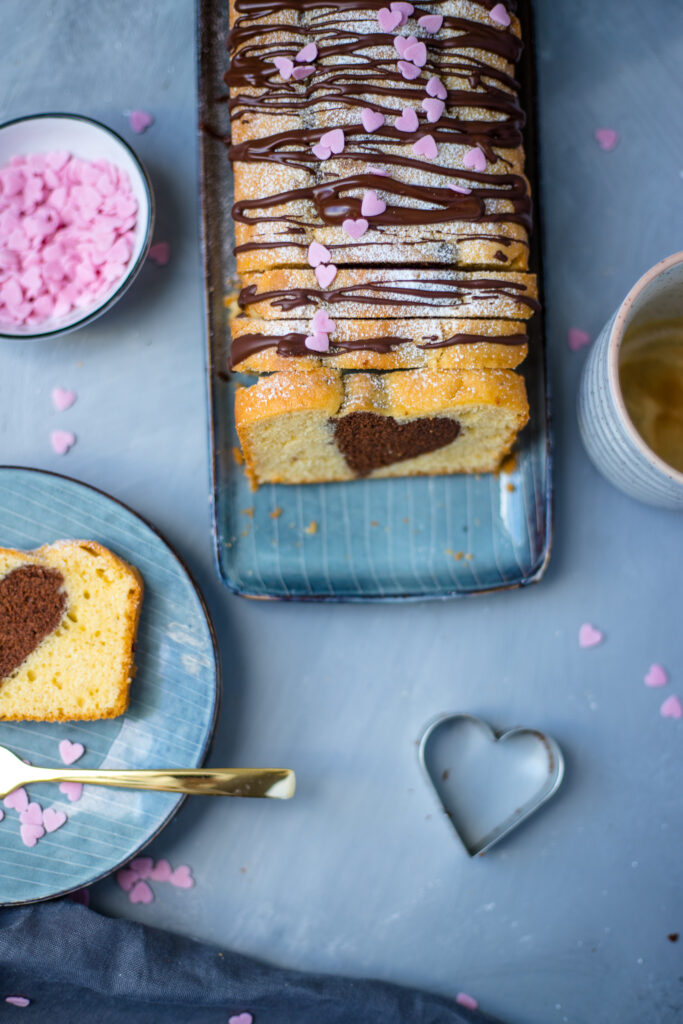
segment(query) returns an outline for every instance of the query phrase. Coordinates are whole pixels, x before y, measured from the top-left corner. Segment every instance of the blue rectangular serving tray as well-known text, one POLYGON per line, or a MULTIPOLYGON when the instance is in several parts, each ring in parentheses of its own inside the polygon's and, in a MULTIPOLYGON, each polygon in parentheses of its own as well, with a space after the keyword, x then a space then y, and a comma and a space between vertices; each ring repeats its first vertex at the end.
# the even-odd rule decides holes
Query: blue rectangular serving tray
MULTIPOLYGON (((207 358, 214 539, 218 571, 223 581, 234 593, 253 598, 347 601, 394 601, 459 597, 538 582, 548 563, 551 541, 551 452, 549 408, 542 314, 529 323, 530 354, 523 367, 532 414, 505 472, 481 476, 426 477, 295 486, 267 485, 253 493, 234 452, 240 450, 233 417, 235 388, 254 379, 227 373, 229 330, 225 296, 236 289, 232 221, 232 179, 225 143, 229 128, 223 73, 226 69, 227 5, 219 0, 198 0, 199 128, 203 254, 206 286, 207 358)), ((531 7, 527 0, 519 5, 526 45, 520 68, 522 102, 527 114, 525 137, 527 168, 535 198, 535 229, 532 241, 531 268, 541 275, 531 7)))

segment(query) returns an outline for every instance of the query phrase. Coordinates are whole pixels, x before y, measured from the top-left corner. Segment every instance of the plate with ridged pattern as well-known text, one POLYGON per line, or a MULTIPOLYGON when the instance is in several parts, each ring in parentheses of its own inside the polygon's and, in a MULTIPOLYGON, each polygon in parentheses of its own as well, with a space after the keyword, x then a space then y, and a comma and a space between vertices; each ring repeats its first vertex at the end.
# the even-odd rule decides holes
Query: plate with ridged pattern
MULTIPOLYGON (((65 739, 85 745, 79 768, 192 768, 202 764, 214 732, 219 705, 218 656, 213 630, 203 599, 182 561, 152 527, 120 502, 76 480, 43 471, 0 466, 0 546, 28 550, 61 538, 95 539, 140 569, 145 587, 135 658, 137 673, 131 685, 131 704, 124 716, 109 720, 56 723, 0 722, 0 743, 29 761, 50 767, 60 767, 59 742, 65 739)), ((172 794, 84 786, 80 800, 72 802, 53 783, 28 787, 29 799, 64 812, 69 820, 61 828, 42 837, 32 849, 22 844, 17 811, 6 807, 0 826, 0 905, 5 906, 47 899, 86 886, 117 869, 151 841, 177 811, 184 797, 172 794)))

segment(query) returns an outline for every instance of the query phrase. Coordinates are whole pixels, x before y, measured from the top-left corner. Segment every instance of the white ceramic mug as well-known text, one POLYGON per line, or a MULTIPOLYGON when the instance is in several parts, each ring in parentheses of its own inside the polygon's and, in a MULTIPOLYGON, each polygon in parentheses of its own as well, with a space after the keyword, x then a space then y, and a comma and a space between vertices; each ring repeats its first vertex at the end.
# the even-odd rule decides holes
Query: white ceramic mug
POLYGON ((619 356, 624 335, 628 327, 655 320, 683 317, 683 252, 678 252, 658 263, 639 279, 594 343, 584 368, 578 399, 578 421, 584 445, 596 468, 612 483, 630 496, 646 503, 683 511, 683 474, 670 466, 646 445, 628 415, 620 387, 619 356))

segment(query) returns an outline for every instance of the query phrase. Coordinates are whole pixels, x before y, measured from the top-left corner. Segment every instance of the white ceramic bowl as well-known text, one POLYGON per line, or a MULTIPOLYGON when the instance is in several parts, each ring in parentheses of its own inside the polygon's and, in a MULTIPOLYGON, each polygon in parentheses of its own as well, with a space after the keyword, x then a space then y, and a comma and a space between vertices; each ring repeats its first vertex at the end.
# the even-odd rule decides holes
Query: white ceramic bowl
POLYGON ((52 318, 38 325, 0 325, 0 340, 29 340, 56 337, 89 323, 113 306, 134 280, 146 258, 151 242, 155 214, 153 193, 148 174, 135 154, 125 141, 113 131, 97 121, 78 115, 51 113, 15 119, 0 125, 0 167, 4 166, 16 155, 59 150, 90 161, 104 159, 126 172, 130 180, 133 194, 138 202, 138 213, 131 257, 122 277, 115 281, 92 306, 72 311, 62 318, 52 318))

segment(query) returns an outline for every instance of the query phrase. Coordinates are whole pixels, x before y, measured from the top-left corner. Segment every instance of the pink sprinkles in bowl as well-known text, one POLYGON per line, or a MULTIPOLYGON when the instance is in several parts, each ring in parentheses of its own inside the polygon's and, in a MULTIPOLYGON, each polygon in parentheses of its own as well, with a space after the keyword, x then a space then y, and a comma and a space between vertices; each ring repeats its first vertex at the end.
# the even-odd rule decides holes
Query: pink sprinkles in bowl
POLYGON ((94 308, 117 281, 122 278, 133 253, 138 206, 127 174, 105 160, 88 161, 59 151, 14 156, 0 171, 0 323, 32 326, 65 317, 74 310, 94 308))

